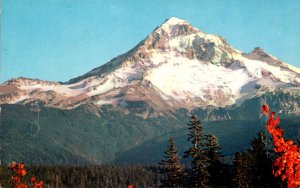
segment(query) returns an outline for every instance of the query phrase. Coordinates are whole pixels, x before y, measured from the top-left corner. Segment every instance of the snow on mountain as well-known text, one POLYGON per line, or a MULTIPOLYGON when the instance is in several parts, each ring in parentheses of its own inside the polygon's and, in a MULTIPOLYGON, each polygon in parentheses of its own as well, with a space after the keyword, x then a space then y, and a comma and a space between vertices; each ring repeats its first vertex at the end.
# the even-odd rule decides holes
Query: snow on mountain
POLYGON ((148 71, 148 75, 145 79, 149 80, 150 82, 158 88, 166 95, 173 99, 180 100, 184 100, 187 98, 194 98, 198 97, 204 101, 211 100, 211 98, 217 91, 221 95, 228 96, 227 104, 231 104, 234 102, 232 98, 240 98, 240 90, 241 86, 252 80, 248 77, 242 69, 232 70, 221 66, 217 66, 212 64, 199 61, 195 59, 190 60, 190 59, 183 57, 177 57, 172 54, 168 54, 170 55, 164 56, 164 61, 167 61, 171 63, 165 63, 157 68, 148 71), (239 77, 239 80, 235 79, 235 78, 239 77))
POLYGON ((300 69, 283 62, 268 54, 259 48, 255 48, 253 52, 247 54, 233 48, 221 37, 205 33, 191 26, 187 21, 172 17, 152 32, 149 36, 130 51, 115 58, 106 64, 91 71, 66 83, 58 83, 22 78, 9 80, 0 86, 0 104, 11 103, 28 103, 38 100, 48 106, 65 109, 74 108, 82 104, 88 103, 98 106, 109 104, 119 107, 124 107, 131 101, 144 101, 157 110, 162 110, 182 107, 190 109, 197 107, 213 106, 222 107, 238 103, 250 98, 258 96, 267 91, 277 89, 297 92, 300 85, 300 69))

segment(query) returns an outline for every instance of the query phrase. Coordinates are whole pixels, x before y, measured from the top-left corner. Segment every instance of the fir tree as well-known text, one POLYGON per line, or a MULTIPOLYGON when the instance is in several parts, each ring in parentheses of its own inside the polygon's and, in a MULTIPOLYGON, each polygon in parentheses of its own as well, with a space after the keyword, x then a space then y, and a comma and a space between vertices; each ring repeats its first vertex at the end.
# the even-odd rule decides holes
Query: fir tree
POLYGON ((220 186, 226 181, 222 178, 226 176, 224 176, 224 170, 225 170, 222 163, 221 162, 221 156, 222 158, 221 151, 220 153, 221 148, 218 142, 218 138, 214 135, 205 135, 204 138, 204 146, 203 151, 207 157, 208 167, 208 171, 211 177, 210 176, 211 184, 213 185, 220 186))
POLYGON ((234 169, 235 171, 233 179, 233 183, 234 187, 241 188, 246 188, 250 187, 251 183, 249 175, 249 170, 250 166, 249 162, 249 158, 246 151, 245 153, 236 152, 234 162, 234 169))
POLYGON ((235 172, 234 183, 236 187, 250 187, 250 185, 254 187, 275 187, 279 186, 279 180, 275 178, 272 174, 272 163, 274 154, 273 154, 272 150, 268 150, 269 147, 266 143, 266 138, 263 132, 258 133, 256 138, 251 141, 251 149, 242 153, 237 153, 236 158, 234 164, 235 168, 235 172))
POLYGON ((266 137, 264 133, 263 132, 259 132, 256 138, 254 138, 251 142, 251 149, 249 149, 250 158, 251 162, 251 171, 252 183, 254 187, 260 186, 267 187, 271 186, 271 187, 275 186, 278 181, 272 174, 272 163, 274 155, 273 151, 268 149, 271 147, 267 145, 266 141, 266 137))
POLYGON ((159 163, 162 167, 163 173, 165 174, 165 178, 162 182, 163 185, 161 186, 174 187, 180 187, 181 184, 182 186, 182 182, 184 175, 184 171, 183 167, 180 163, 180 158, 178 155, 177 150, 175 146, 174 141, 172 137, 171 136, 169 140, 169 144, 167 147, 165 154, 165 159, 161 160, 161 162, 159 163))
POLYGON ((193 146, 186 151, 184 157, 185 158, 192 158, 191 169, 192 167, 192 172, 189 183, 189 186, 194 187, 205 187, 208 185, 209 179, 209 173, 207 169, 207 157, 204 153, 202 149, 203 145, 203 139, 201 122, 198 120, 196 116, 191 116, 191 120, 188 124, 189 128, 188 126, 189 131, 188 138, 187 140, 192 143, 193 146))

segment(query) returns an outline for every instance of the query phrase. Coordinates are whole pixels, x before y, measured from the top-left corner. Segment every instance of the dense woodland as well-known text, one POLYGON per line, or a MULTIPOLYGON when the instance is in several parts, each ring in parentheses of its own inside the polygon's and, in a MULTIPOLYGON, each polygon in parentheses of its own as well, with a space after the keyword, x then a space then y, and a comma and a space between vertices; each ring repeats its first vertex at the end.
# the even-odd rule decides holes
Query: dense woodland
MULTIPOLYGON (((135 187, 154 187, 161 184, 159 180, 163 177, 156 166, 142 166, 138 165, 132 166, 80 166, 76 167, 72 166, 48 166, 29 166, 25 168, 28 169, 28 177, 25 177, 25 183, 29 184, 30 176, 35 176, 38 180, 43 180, 45 187, 103 187, 124 187, 134 182, 135 187)), ((0 181, 3 187, 13 187, 11 177, 13 174, 8 166, 1 166, 1 172, 0 181)))
MULTIPOLYGON (((1 126, 2 146, 1 161, 8 164, 14 161, 21 162, 23 161, 30 164, 73 165, 98 164, 98 165, 109 164, 155 164, 162 159, 162 156, 170 136, 174 138, 179 154, 183 157, 183 152, 187 150, 189 146, 187 139, 188 130, 186 124, 189 120, 188 112, 185 110, 178 110, 174 114, 153 118, 144 119, 132 114, 125 115, 121 113, 103 109, 101 117, 98 117, 81 109, 76 109, 68 111, 41 107, 39 122, 40 130, 37 135, 37 116, 36 112, 30 111, 29 107, 25 105, 1 105, 2 111, 0 122, 1 126)), ((259 118, 259 111, 255 102, 255 110, 240 109, 242 118, 247 115, 248 119, 241 119, 234 117, 230 120, 208 121, 203 114, 208 114, 204 111, 195 110, 191 113, 196 115, 202 122, 203 130, 203 134, 212 134, 218 137, 219 144, 222 146, 222 154, 228 157, 232 160, 236 151, 244 151, 249 147, 249 143, 258 132, 265 130, 263 120, 259 118), (250 115, 246 114, 247 111, 250 115)), ((295 140, 300 137, 300 119, 296 115, 282 118, 280 125, 284 128, 286 136, 295 140)), ((231 116, 235 113, 230 112, 231 116)))
MULTIPOLYGON (((249 144, 249 149, 245 151, 236 153, 232 163, 225 163, 217 137, 213 135, 203 135, 201 123, 196 116, 192 116, 188 126, 189 132, 186 138, 190 144, 190 148, 184 152, 184 156, 179 156, 176 146, 176 141, 171 136, 165 152, 164 158, 157 164, 149 165, 126 165, 122 166, 118 165, 98 166, 61 166, 39 165, 25 166, 28 171, 28 175, 24 177, 24 183, 28 183, 31 176, 35 176, 38 180, 43 180, 45 187, 126 187, 132 183, 135 187, 285 187, 286 183, 273 176, 272 171, 272 167, 273 161, 276 155, 273 151, 273 146, 269 136, 262 132, 257 133, 257 135, 249 144)), ((13 187, 11 179, 13 173, 8 165, 3 165, 0 170, 1 175, 0 178, 1 186, 8 187, 13 187)))
MULTIPOLYGON (((105 166, 49 166, 43 165, 45 166, 27 166, 28 174, 36 177, 39 179, 44 181, 46 187, 125 187, 131 183, 132 183, 137 187, 175 187, 178 185, 185 187, 195 187, 188 184, 194 181, 189 181, 192 177, 192 170, 190 165, 182 166, 182 174, 178 176, 178 180, 170 179, 170 172, 162 167, 157 165, 150 166, 152 165, 105 166)), ((272 173, 272 162, 264 155, 260 156, 260 152, 257 148, 241 153, 237 153, 235 161, 233 165, 223 164, 215 169, 213 168, 209 169, 210 175, 198 180, 204 181, 206 185, 213 185, 213 187, 250 187, 250 185, 256 185, 262 187, 280 187, 281 183, 279 179, 275 179, 272 173), (264 164, 264 160, 269 161, 264 164), (264 159, 260 161, 259 157, 264 159)), ((12 173, 9 166, 1 166, 0 174, 0 181, 3 187, 13 187, 11 179, 12 173)), ((260 141, 256 138, 253 142, 253 145, 260 141)), ((29 182, 30 175, 29 177, 25 177, 25 182, 29 182)))

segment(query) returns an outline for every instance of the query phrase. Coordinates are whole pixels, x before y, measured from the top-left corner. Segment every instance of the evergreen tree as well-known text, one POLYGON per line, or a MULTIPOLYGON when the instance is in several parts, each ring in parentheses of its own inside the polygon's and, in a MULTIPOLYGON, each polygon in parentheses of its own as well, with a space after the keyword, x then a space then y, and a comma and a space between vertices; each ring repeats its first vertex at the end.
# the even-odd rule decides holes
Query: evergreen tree
POLYGON ((266 140, 265 134, 261 131, 251 142, 251 149, 242 153, 236 154, 236 158, 234 164, 235 168, 235 172, 234 183, 237 187, 250 187, 250 185, 254 187, 276 187, 280 185, 280 180, 274 177, 272 173, 272 163, 274 154, 271 150, 267 149, 271 147, 267 145, 266 140))
POLYGON ((191 169, 192 167, 192 173, 189 182, 189 186, 194 187, 205 187, 208 185, 209 181, 209 173, 207 169, 208 164, 207 163, 207 157, 203 151, 202 148, 204 144, 203 143, 203 139, 201 122, 198 120, 196 116, 191 116, 191 120, 188 124, 188 128, 189 130, 188 139, 186 139, 194 145, 185 152, 184 158, 192 158, 191 169))
POLYGON ((251 186, 251 181, 249 175, 249 168, 250 168, 248 152, 240 153, 241 152, 236 152, 234 162, 234 169, 235 171, 233 179, 233 183, 234 187, 241 188, 247 188, 251 186))
POLYGON ((266 141, 266 137, 264 133, 263 132, 259 132, 256 138, 254 138, 251 142, 251 149, 249 149, 249 151, 251 162, 251 172, 252 182, 253 186, 257 187, 260 186, 267 187, 271 186, 271 187, 275 186, 278 181, 273 175, 272 172, 272 166, 274 155, 273 151, 268 148, 271 147, 267 145, 266 141))
POLYGON ((221 162, 221 156, 222 158, 221 151, 220 153, 221 148, 218 142, 218 138, 214 135, 205 135, 204 138, 204 146, 203 151, 207 157, 208 167, 208 171, 211 177, 210 178, 211 183, 212 185, 221 186, 227 180, 224 180, 224 170, 225 170, 223 165, 221 162))
POLYGON ((165 154, 165 159, 161 160, 161 162, 159 163, 162 167, 163 173, 164 173, 166 177, 162 182, 163 185, 161 186, 174 187, 180 187, 181 184, 182 186, 182 182, 184 175, 184 171, 183 167, 180 163, 180 158, 178 155, 177 150, 175 146, 174 141, 172 137, 171 136, 169 140, 169 144, 167 147, 165 154))

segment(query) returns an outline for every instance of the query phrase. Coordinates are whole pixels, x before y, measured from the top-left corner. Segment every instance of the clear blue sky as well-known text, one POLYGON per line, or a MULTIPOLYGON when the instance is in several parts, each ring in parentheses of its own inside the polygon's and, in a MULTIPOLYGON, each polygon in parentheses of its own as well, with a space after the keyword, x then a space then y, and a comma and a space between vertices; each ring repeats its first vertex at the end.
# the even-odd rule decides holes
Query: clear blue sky
POLYGON ((134 0, 130 1, 96 0, 2 0, 1 29, 1 83, 11 78, 21 76, 56 81, 67 81, 107 62, 116 56, 129 50, 149 34, 166 19, 173 16, 187 20, 194 26, 206 32, 222 36, 234 47, 245 52, 250 52, 254 47, 259 46, 269 53, 295 66, 300 67, 300 1, 296 0, 237 0, 193 0, 186 1, 180 0, 134 0))

